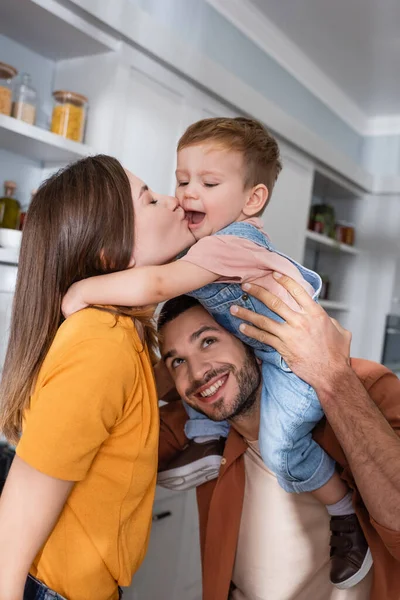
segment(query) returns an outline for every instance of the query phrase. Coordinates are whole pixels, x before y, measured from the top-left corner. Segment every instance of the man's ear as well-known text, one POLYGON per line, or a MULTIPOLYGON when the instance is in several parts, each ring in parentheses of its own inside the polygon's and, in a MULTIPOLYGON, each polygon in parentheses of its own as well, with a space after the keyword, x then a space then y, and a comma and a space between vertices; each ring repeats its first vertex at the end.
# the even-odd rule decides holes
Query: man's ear
POLYGON ((260 213, 266 204, 268 200, 269 194, 268 188, 263 184, 259 184, 254 187, 250 189, 249 194, 244 207, 243 212, 246 217, 252 217, 260 213))

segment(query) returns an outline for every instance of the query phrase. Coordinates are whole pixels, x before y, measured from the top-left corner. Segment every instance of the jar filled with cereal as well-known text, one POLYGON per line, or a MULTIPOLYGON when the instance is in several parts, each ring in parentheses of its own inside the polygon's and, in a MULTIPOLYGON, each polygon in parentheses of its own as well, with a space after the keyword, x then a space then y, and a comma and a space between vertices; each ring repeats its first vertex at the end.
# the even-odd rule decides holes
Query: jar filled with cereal
POLYGON ((59 90, 52 93, 55 100, 55 105, 53 109, 51 127, 51 131, 68 139, 78 142, 82 142, 84 137, 88 99, 83 95, 72 92, 59 90))
POLYGON ((9 116, 11 115, 12 103, 12 93, 13 79, 17 74, 17 70, 13 67, 4 63, 0 62, 0 114, 3 114, 9 116))

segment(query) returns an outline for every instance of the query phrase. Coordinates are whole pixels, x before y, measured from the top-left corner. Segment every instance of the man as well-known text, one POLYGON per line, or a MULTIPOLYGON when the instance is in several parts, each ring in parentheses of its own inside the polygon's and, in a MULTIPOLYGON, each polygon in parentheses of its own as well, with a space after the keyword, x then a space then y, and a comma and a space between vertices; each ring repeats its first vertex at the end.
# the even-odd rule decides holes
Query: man
MULTIPOLYGON (((270 293, 253 285, 246 290, 282 317, 286 322, 278 323, 239 308, 235 314, 258 327, 245 325, 245 333, 276 348, 293 371, 316 390, 327 417, 314 431, 315 440, 343 467, 342 477, 354 491, 353 502, 374 559, 372 574, 351 590, 337 590, 329 583, 328 520, 325 509, 306 494, 286 494, 260 460, 257 445, 260 377, 256 362, 243 344, 222 329, 202 307, 184 296, 166 304, 160 318, 163 358, 180 396, 193 407, 215 420, 229 419, 231 426, 218 479, 197 487, 203 570, 203 596, 205 600, 293 599, 298 600, 350 599, 355 600, 398 600, 400 596, 400 439, 400 381, 383 366, 359 359, 349 360, 350 334, 341 328, 289 278, 281 278, 281 282, 302 308, 302 312, 295 313, 270 293), (218 387, 210 397, 201 393, 212 388, 218 387)), ((171 403, 163 408, 161 416, 160 469, 166 469, 186 444, 183 428, 187 417, 181 403, 171 403)), ((352 531, 335 531, 332 537, 332 552, 340 554, 341 543, 352 543, 352 531)))

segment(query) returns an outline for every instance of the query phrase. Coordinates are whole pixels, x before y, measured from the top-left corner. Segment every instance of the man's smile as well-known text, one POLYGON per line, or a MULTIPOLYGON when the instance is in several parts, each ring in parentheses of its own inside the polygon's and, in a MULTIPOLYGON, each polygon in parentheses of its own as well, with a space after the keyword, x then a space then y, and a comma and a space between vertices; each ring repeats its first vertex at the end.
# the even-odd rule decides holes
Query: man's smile
POLYGON ((222 375, 220 374, 215 377, 204 385, 197 389, 194 395, 200 402, 204 403, 209 404, 215 401, 220 398, 223 393, 226 386, 226 383, 229 377, 230 373, 226 373, 222 375))

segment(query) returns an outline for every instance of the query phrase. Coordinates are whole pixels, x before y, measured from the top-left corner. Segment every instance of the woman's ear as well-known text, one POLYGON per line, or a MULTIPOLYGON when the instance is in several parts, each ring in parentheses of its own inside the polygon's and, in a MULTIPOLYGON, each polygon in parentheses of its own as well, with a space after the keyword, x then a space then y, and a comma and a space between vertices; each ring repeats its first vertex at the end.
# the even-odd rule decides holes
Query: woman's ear
POLYGON ((244 207, 242 212, 248 217, 252 217, 260 213, 266 205, 269 195, 268 188, 263 184, 258 184, 257 186, 253 187, 250 191, 244 207))

